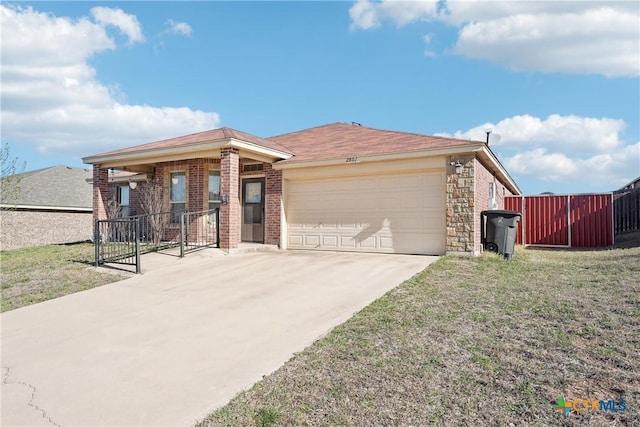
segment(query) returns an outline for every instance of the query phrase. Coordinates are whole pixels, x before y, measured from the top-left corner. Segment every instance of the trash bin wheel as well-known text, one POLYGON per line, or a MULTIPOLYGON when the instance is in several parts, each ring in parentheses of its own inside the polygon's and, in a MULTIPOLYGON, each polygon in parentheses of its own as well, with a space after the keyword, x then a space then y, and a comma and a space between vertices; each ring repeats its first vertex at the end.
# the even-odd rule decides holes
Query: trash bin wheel
POLYGON ((488 251, 497 253, 498 251, 498 246, 496 243, 492 242, 488 242, 487 244, 486 242, 485 249, 488 251))

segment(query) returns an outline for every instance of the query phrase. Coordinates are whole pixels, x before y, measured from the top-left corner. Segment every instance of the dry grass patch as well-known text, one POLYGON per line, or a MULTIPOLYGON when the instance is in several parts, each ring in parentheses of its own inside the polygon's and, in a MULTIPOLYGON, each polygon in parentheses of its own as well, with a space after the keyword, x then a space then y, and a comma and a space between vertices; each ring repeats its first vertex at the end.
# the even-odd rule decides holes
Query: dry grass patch
POLYGON ((387 425, 392 426, 544 426, 549 425, 640 426, 640 249, 584 252, 528 250, 519 247, 512 262, 487 254, 477 259, 445 257, 358 313, 263 380, 199 423, 203 426, 290 425, 335 426, 387 425), (625 412, 573 413, 566 417, 553 408, 557 398, 574 399, 625 399, 628 408, 625 412))
POLYGON ((123 278, 112 274, 99 273, 89 267, 93 265, 94 257, 94 247, 92 243, 71 245, 54 245, 20 249, 0 252, 0 281, 2 289, 2 312, 48 300, 62 296, 120 280, 123 278))

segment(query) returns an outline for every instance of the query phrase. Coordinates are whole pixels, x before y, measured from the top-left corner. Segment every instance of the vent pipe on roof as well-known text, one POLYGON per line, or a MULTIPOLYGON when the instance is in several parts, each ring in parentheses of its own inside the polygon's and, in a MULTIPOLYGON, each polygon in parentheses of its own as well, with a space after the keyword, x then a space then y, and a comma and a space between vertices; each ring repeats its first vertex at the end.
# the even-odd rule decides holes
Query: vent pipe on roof
POLYGON ((352 120, 351 125, 356 126, 362 126, 360 123, 353 121, 352 120))

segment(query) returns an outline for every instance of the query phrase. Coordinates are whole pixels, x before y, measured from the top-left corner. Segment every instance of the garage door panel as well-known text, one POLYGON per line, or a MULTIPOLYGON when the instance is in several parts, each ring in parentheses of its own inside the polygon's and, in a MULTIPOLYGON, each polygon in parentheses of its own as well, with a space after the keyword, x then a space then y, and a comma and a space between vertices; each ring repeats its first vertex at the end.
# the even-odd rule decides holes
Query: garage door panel
POLYGON ((313 181, 288 181, 287 200, 288 247, 292 249, 317 249, 373 252, 439 254, 444 253, 445 216, 444 211, 444 171, 440 170, 399 174, 324 179, 313 181))

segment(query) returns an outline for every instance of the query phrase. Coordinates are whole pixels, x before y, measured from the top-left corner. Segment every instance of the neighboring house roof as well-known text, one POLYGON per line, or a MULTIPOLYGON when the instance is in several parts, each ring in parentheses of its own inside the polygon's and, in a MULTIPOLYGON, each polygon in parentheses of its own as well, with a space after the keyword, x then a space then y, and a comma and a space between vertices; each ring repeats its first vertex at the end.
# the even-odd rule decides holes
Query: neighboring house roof
POLYGON ((377 129, 357 125, 341 123, 333 123, 269 138, 287 148, 294 156, 279 163, 290 163, 298 161, 313 161, 339 158, 416 152, 440 148, 475 145, 482 146, 482 142, 418 134, 377 129))
POLYGON ((635 179, 631 181, 627 184, 619 189, 618 191, 630 190, 631 189, 640 188, 640 176, 635 179))
POLYGON ((19 191, 15 199, 10 202, 10 207, 54 210, 92 210, 93 196, 92 185, 88 182, 92 177, 92 171, 82 168, 76 168, 65 166, 54 166, 14 175, 19 179, 19 191))

